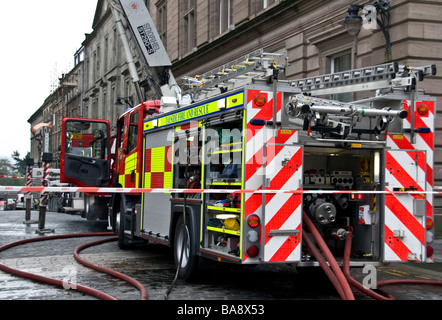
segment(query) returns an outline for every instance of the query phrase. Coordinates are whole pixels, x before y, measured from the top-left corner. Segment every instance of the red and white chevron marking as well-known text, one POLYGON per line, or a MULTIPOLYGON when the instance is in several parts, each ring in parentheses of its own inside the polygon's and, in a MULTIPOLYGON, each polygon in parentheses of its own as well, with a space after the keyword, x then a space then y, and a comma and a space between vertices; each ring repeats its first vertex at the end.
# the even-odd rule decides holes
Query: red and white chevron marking
MULTIPOLYGON (((385 261, 407 261, 416 254, 416 260, 421 260, 425 255, 426 243, 425 234, 425 216, 413 215, 413 206, 415 199, 426 199, 426 216, 433 217, 433 169, 434 145, 434 101, 417 101, 416 107, 423 103, 429 108, 428 114, 421 116, 416 110, 414 119, 416 128, 424 127, 430 129, 430 133, 416 133, 415 143, 412 143, 410 134, 398 135, 387 135, 387 144, 392 150, 385 152, 386 191, 390 192, 402 188, 409 191, 412 187, 423 194, 413 193, 400 194, 394 192, 385 196, 385 261)), ((410 114, 404 122, 404 129, 411 129, 410 114)))
MULTIPOLYGON (((50 162, 43 162, 43 170, 42 185, 44 188, 47 184, 49 176, 49 172, 50 162)), ((49 192, 47 192, 43 191, 40 195, 40 204, 45 204, 47 201, 49 196, 49 192)))
MULTIPOLYGON (((30 167, 28 167, 27 170, 26 182, 26 186, 28 187, 32 185, 32 168, 30 167)), ((31 192, 27 192, 26 194, 26 198, 29 198, 31 196, 31 192)))
MULTIPOLYGON (((246 168, 245 175, 245 189, 264 190, 264 195, 257 193, 244 195, 244 214, 245 220, 249 214, 257 214, 264 223, 262 243, 264 245, 264 261, 299 261, 300 257, 301 215, 302 217, 301 194, 267 194, 264 189, 286 189, 296 190, 300 188, 299 181, 302 181, 302 151, 300 147, 294 147, 293 143, 297 142, 298 137, 295 131, 278 131, 278 135, 275 137, 273 128, 266 126, 251 126, 250 119, 272 120, 273 114, 273 93, 251 90, 247 91, 247 121, 245 155, 246 168), (266 97, 267 104, 261 108, 254 105, 253 99, 259 93, 266 97), (288 231, 288 234, 272 235, 272 232, 288 231), (294 232, 298 230, 298 235, 290 235, 290 231, 294 232), (281 166, 285 160, 287 165, 281 166), (265 178, 267 186, 263 186, 265 178)), ((278 102, 277 119, 281 119, 281 94, 278 94, 278 102)), ((247 258, 245 254, 244 259, 247 263, 247 258)))

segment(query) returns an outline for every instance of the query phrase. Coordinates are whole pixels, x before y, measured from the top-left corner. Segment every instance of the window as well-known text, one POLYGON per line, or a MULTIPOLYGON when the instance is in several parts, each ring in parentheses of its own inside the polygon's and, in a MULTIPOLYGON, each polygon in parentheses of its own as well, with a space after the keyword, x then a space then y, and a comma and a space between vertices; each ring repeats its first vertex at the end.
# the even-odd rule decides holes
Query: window
POLYGON ((116 28, 114 28, 113 31, 113 36, 112 53, 112 59, 113 59, 111 63, 113 65, 117 62, 115 61, 119 61, 118 53, 119 41, 119 37, 116 28))
POLYGON ((166 49, 167 51, 167 10, 166 1, 162 1, 157 4, 157 27, 160 38, 166 49))
POLYGON ((257 13, 267 8, 272 4, 276 2, 278 0, 251 0, 251 5, 250 3, 251 9, 251 14, 257 13))
POLYGON ((66 124, 66 128, 65 153, 77 156, 98 159, 104 159, 108 157, 108 127, 106 123, 100 122, 69 120, 66 124))
POLYGON ((110 36, 106 35, 104 41, 104 72, 107 72, 108 66, 109 47, 109 37, 110 36))
POLYGON ((138 123, 139 118, 139 114, 138 112, 134 114, 133 113, 130 117, 129 132, 128 140, 128 144, 127 148, 129 153, 136 148, 137 144, 138 123))
POLYGON ((94 83, 96 79, 97 73, 96 74, 97 66, 96 68, 97 62, 97 52, 95 51, 93 52, 93 56, 92 63, 90 65, 91 74, 92 76, 91 83, 94 83))
POLYGON ((192 50, 196 46, 195 31, 196 30, 195 25, 195 0, 182 0, 183 24, 183 46, 184 52, 188 52, 192 50))
POLYGON ((100 46, 98 44, 96 54, 95 56, 96 60, 96 74, 94 78, 94 80, 97 80, 98 77, 100 77, 101 73, 101 54, 100 46))
POLYGON ((331 66, 331 72, 339 72, 349 70, 351 69, 351 54, 352 53, 348 52, 343 54, 334 56, 332 57, 331 66))
POLYGON ((117 125, 117 138, 118 148, 121 150, 123 148, 124 136, 123 137, 124 131, 124 118, 122 118, 118 120, 117 125))
MULTIPOLYGON (((351 51, 346 51, 330 56, 330 72, 333 73, 349 70, 352 68, 351 55, 351 51)), ((352 94, 350 93, 344 93, 340 94, 333 94, 330 99, 337 100, 344 102, 348 102, 352 100, 352 94)))
POLYGON ((98 103, 97 98, 92 98, 92 117, 93 119, 97 119, 99 118, 98 115, 98 103))
POLYGON ((100 118, 102 119, 107 117, 109 114, 109 105, 107 99, 108 99, 107 92, 107 88, 103 88, 102 95, 102 101, 101 101, 103 105, 102 106, 100 118))
POLYGON ((217 0, 218 9, 219 15, 219 34, 221 34, 226 31, 230 27, 231 23, 231 0, 217 0))

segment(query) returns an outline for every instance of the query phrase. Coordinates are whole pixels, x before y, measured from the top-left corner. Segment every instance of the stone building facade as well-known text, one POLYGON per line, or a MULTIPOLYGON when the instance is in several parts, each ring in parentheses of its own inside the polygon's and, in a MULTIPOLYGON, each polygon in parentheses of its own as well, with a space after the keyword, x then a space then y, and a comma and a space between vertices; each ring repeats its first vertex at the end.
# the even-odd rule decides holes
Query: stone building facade
POLYGON ((75 66, 68 74, 62 74, 58 81, 58 85, 45 100, 41 107, 27 120, 31 127, 31 144, 30 157, 33 158, 36 164, 41 168, 41 159, 44 152, 52 153, 54 161, 52 168, 58 168, 59 164, 61 139, 61 132, 62 118, 66 116, 79 117, 84 116, 83 85, 84 64, 83 57, 83 48, 75 54, 75 66))
MULTIPOLYGON (((144 0, 149 10, 173 64, 172 70, 178 82, 183 75, 194 76, 260 48, 270 52, 287 50, 290 65, 281 76, 282 79, 294 79, 313 76, 320 74, 384 63, 385 57, 386 38, 376 23, 365 24, 355 36, 349 34, 342 23, 351 4, 370 5, 376 1, 354 0, 180 0, 144 0)), ((92 33, 87 35, 83 43, 84 58, 77 72, 78 90, 81 94, 81 101, 71 104, 75 106, 81 105, 80 115, 91 118, 106 118, 115 126, 115 120, 130 104, 115 105, 118 98, 137 104, 135 93, 111 11, 106 0, 98 0, 92 33)), ((421 66, 435 64, 442 71, 442 19, 442 1, 391 0, 389 29, 392 51, 392 60, 404 65, 421 66)), ((435 139, 435 164, 434 173, 435 185, 442 185, 442 142, 441 138, 442 118, 437 116, 437 129, 435 139)), ((442 85, 441 74, 424 81, 423 85, 428 93, 442 100, 442 85)), ((55 122, 59 121, 58 116, 66 113, 72 115, 76 113, 68 107, 62 112, 55 108, 55 122)), ((342 98, 350 100, 363 98, 365 94, 354 94, 342 98)), ((149 87, 144 88, 148 96, 149 87)), ((441 112, 439 106, 437 114, 441 112)))

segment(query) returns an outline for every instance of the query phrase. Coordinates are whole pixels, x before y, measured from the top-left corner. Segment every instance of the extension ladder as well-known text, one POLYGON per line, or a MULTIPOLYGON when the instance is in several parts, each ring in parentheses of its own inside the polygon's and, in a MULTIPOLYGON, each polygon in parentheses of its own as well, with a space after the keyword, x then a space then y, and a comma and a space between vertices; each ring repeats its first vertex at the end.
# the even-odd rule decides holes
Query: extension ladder
POLYGON ((201 75, 193 77, 184 76, 184 84, 188 89, 183 91, 183 95, 191 95, 194 100, 198 100, 207 97, 212 93, 215 94, 220 92, 220 90, 230 90, 251 82, 255 79, 263 79, 273 75, 273 70, 277 69, 281 70, 286 68, 288 59, 286 50, 280 53, 266 53, 263 49, 259 49, 201 75))

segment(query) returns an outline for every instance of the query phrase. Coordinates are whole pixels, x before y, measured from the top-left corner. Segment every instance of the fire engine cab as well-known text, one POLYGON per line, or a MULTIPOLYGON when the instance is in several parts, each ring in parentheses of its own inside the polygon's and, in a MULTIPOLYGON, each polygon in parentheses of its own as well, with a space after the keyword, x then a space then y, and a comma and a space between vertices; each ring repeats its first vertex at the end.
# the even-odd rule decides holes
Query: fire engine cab
POLYGON ((433 232, 433 138, 436 101, 417 87, 421 80, 436 73, 435 66, 414 68, 391 63, 293 81, 278 81, 278 73, 287 66, 286 52, 270 53, 258 50, 194 79, 187 76, 182 84, 186 86, 179 97, 144 102, 120 116, 117 122, 116 153, 111 155, 109 122, 95 119, 63 118, 63 130, 61 174, 64 181, 87 187, 117 187, 123 191, 113 194, 109 206, 109 226, 118 234, 120 247, 125 248, 143 239, 173 247, 180 278, 187 279, 197 271, 199 258, 239 264, 290 263, 299 267, 317 266, 318 262, 303 241, 306 219, 311 220, 338 261, 343 259, 345 234, 351 231, 353 235, 351 266, 377 265, 392 261, 432 262, 433 232), (324 99, 333 93, 372 91, 372 98, 351 102, 324 99))

